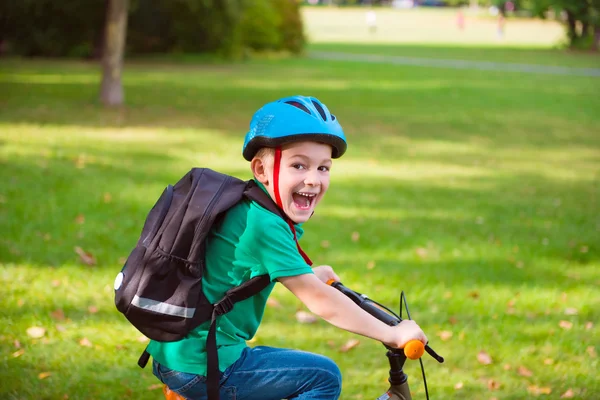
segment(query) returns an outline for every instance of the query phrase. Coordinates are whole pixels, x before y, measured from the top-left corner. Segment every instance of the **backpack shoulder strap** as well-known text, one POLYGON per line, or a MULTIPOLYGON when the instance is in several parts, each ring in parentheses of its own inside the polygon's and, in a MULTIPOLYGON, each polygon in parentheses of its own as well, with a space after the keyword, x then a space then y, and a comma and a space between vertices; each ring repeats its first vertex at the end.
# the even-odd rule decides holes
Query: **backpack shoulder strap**
POLYGON ((247 198, 256 202, 266 209, 275 214, 281 216, 285 221, 288 218, 267 193, 266 193, 256 184, 254 180, 249 180, 247 184, 244 194, 247 198))

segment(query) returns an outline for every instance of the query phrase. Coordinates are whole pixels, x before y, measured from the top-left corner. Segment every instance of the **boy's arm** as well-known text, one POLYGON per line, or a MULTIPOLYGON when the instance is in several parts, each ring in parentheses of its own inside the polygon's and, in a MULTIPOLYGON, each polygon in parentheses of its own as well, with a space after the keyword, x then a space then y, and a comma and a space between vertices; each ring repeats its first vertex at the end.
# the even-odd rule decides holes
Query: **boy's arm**
POLYGON ((396 326, 389 326, 375 318, 359 307, 350 299, 334 288, 324 283, 314 274, 304 274, 299 276, 277 278, 281 283, 305 304, 310 311, 337 327, 351 332, 377 340, 392 347, 401 348, 409 341, 415 339, 427 342, 426 336, 415 322, 410 320, 405 320, 396 326))

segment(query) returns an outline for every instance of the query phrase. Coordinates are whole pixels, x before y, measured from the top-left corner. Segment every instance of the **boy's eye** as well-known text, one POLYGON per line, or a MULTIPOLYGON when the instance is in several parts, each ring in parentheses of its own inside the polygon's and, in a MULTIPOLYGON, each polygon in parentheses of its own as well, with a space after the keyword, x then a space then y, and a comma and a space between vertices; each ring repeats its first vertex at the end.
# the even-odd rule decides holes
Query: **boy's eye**
POLYGON ((293 164, 292 167, 296 169, 303 169, 305 168, 304 165, 300 164, 293 164))
POLYGON ((322 166, 318 168, 320 172, 321 171, 323 172, 327 172, 331 169, 330 168, 326 166, 322 166))

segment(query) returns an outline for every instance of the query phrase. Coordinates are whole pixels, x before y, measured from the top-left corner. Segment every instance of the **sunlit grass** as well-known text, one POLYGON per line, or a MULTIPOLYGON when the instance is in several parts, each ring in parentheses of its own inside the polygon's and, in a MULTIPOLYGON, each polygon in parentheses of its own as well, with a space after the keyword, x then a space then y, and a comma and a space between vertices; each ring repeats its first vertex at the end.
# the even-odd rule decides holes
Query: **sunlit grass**
MULTIPOLYGON (((396 309, 400 290, 406 290, 411 312, 428 333, 432 346, 448 360, 441 366, 424 357, 432 399, 529 399, 537 386, 552 388, 551 399, 571 389, 582 399, 596 399, 600 386, 596 377, 600 310, 598 244, 600 240, 599 198, 600 188, 599 79, 449 70, 287 59, 221 65, 135 63, 125 69, 126 108, 108 111, 97 106, 98 68, 87 63, 5 61, 0 66, 0 103, 0 284, 0 397, 10 399, 71 399, 162 398, 151 373, 135 366, 143 346, 139 335, 113 307, 112 281, 138 237, 144 217, 166 184, 173 183, 192 166, 206 166, 249 179, 248 164, 240 157, 242 139, 252 113, 264 102, 295 93, 316 95, 330 107, 345 127, 350 143, 348 155, 333 164, 331 189, 309 223, 302 244, 315 262, 333 265, 348 285, 396 309), (81 262, 75 246, 93 255, 97 264, 91 267, 81 262), (31 339, 25 331, 33 325, 47 329, 43 338, 31 339), (491 366, 478 363, 477 352, 486 351, 493 359, 491 366), (518 373, 521 366, 533 372, 529 377, 518 373), (569 329, 560 326, 562 320, 572 324, 569 329)), ((293 316, 301 306, 291 293, 278 286, 273 295, 282 308, 270 308, 253 344, 295 347, 332 356, 344 373, 343 399, 371 399, 385 392, 388 366, 383 346, 365 339, 347 354, 338 350, 352 335, 322 324, 302 325, 293 316)), ((418 365, 412 362, 406 367, 416 399, 424 397, 418 365)))
POLYGON ((564 41, 564 29, 558 21, 544 21, 539 19, 511 18, 506 19, 504 34, 500 39, 497 34, 497 18, 490 17, 483 8, 480 13, 475 13, 470 10, 464 10, 465 18, 465 30, 459 30, 457 26, 457 10, 453 8, 445 9, 428 9, 396 10, 389 8, 376 8, 377 28, 373 33, 366 23, 366 13, 368 9, 364 7, 348 8, 326 7, 304 7, 303 11, 307 36, 312 43, 336 42, 341 43, 398 44, 436 44, 469 46, 482 45, 493 47, 501 47, 506 45, 545 48, 555 46, 564 41))

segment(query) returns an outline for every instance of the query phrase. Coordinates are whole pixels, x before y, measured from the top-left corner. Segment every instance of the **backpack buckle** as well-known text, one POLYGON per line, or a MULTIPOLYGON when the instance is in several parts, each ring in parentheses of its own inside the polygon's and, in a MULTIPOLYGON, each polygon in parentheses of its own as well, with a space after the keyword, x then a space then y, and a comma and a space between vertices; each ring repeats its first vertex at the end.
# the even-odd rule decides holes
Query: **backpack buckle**
POLYGON ((234 303, 229 297, 224 297, 223 299, 216 304, 215 304, 213 313, 214 312, 218 316, 222 315, 227 313, 233 309, 234 303))

